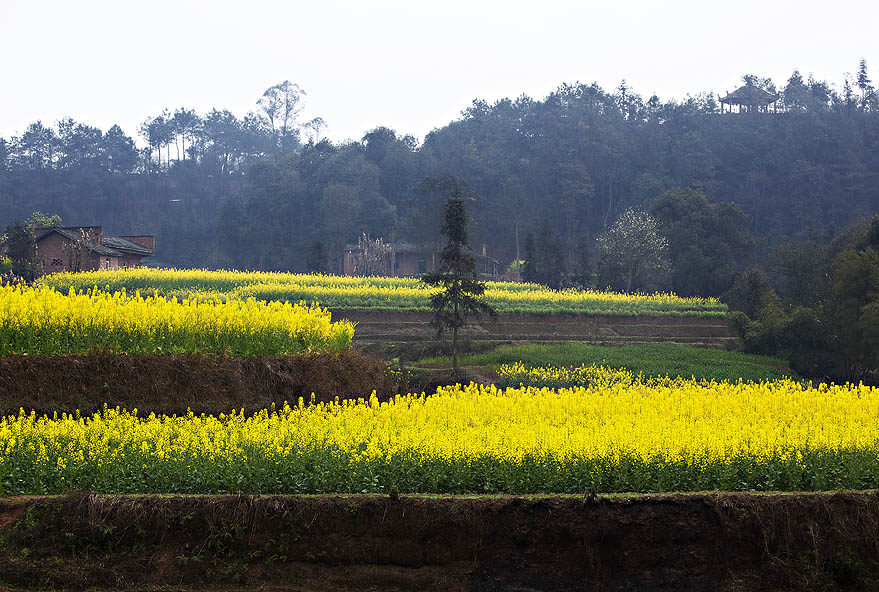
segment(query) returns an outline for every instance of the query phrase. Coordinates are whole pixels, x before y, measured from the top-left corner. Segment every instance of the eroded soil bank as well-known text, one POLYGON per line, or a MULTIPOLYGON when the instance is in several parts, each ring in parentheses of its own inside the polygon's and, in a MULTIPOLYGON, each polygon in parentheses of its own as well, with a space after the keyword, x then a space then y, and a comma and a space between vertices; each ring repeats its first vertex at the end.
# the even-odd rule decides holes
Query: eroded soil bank
POLYGON ((862 492, 827 494, 707 494, 623 497, 491 497, 359 496, 277 497, 241 496, 112 496, 78 493, 63 497, 0 499, 0 589, 113 590, 280 590, 325 591, 384 590, 458 590, 462 591, 655 590, 879 590, 879 494, 862 492))
POLYGON ((387 397, 396 386, 389 378, 383 360, 351 350, 342 354, 306 354, 282 357, 229 357, 214 355, 136 355, 102 354, 55 356, 0 356, 0 415, 16 414, 22 408, 44 413, 81 411, 84 415, 100 409, 103 404, 138 410, 142 416, 151 412, 185 414, 189 408, 195 413, 220 414, 235 409, 257 410, 286 401, 295 406, 299 396, 309 400, 313 391, 317 401, 332 401, 334 397, 367 397, 374 390, 387 397))
MULTIPOLYGON (((501 313, 494 321, 489 317, 471 317, 461 332, 464 338, 470 342, 491 344, 513 341, 526 341, 530 343, 584 341, 609 345, 622 345, 636 343, 673 342, 736 350, 740 345, 740 336, 724 316, 594 316, 582 314, 529 314, 501 313)), ((400 343, 410 345, 436 342, 436 331, 429 325, 432 315, 427 312, 341 309, 332 311, 332 320, 347 319, 356 323, 354 343, 363 346, 400 343)))

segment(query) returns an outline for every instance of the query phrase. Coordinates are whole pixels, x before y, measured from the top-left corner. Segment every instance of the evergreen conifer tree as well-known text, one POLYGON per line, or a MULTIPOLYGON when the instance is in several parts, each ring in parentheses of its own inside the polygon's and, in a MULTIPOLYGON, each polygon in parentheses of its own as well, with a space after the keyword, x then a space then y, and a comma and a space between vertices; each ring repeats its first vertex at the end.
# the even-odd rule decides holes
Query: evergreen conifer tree
POLYGON ((460 188, 456 185, 447 201, 441 233, 449 239, 442 250, 435 270, 422 277, 422 281, 433 287, 443 289, 431 296, 431 305, 434 315, 431 324, 440 336, 447 328, 452 330, 453 373, 458 374, 457 347, 458 329, 466 325, 467 317, 487 313, 494 319, 497 315, 492 308, 481 300, 485 290, 485 284, 479 281, 476 269, 476 259, 469 246, 467 227, 468 219, 460 188))

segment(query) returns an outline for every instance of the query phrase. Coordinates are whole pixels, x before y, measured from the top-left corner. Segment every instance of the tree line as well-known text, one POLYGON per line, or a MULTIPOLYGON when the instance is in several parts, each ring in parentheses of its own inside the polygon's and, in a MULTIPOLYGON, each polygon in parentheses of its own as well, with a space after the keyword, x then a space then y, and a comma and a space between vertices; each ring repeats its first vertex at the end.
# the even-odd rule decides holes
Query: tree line
POLYGON ((0 229, 38 210, 58 214, 70 225, 102 224, 112 233, 156 234, 158 265, 338 271, 343 247, 365 233, 387 241, 438 242, 447 191, 440 181, 449 176, 465 181, 475 198, 469 204, 472 243, 503 263, 526 260, 517 273, 550 285, 673 290, 683 295, 720 296, 729 290, 740 271, 764 261, 778 243, 828 241, 847 225, 879 211, 879 117, 879 102, 864 60, 854 76, 845 78, 840 87, 795 72, 779 88, 771 80, 747 74, 742 81, 779 95, 778 113, 719 114, 719 97, 708 92, 668 101, 639 95, 625 81, 610 91, 593 84, 564 84, 539 101, 527 96, 490 103, 477 99, 457 119, 427 135, 422 142, 380 126, 353 142, 333 143, 322 137, 326 124, 319 118, 300 122, 305 91, 287 80, 254 97, 254 111, 242 117, 218 108, 202 114, 182 107, 145 118, 138 131, 143 149, 117 125, 106 131, 68 119, 51 126, 36 121, 18 136, 0 140, 0 229), (620 237, 636 223, 654 229, 664 260, 640 262, 620 250, 620 237))

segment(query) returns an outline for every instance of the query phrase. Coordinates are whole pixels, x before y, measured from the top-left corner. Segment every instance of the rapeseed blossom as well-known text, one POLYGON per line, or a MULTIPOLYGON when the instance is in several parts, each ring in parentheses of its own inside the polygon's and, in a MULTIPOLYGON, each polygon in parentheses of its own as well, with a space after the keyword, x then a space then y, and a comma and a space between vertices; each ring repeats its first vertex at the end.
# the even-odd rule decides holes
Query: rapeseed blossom
POLYGON ((530 387, 501 389, 475 384, 442 387, 432 394, 407 394, 382 403, 375 398, 311 405, 301 402, 252 414, 153 416, 111 408, 87 418, 67 415, 52 417, 21 414, 0 420, 0 480, 4 493, 51 493, 78 487, 115 492, 216 492, 293 493, 401 491, 443 493, 490 492, 497 493, 623 491, 876 488, 879 482, 879 389, 858 385, 808 385, 788 380, 759 383, 736 383, 675 379, 621 380, 617 374, 585 387, 551 389, 530 387))
POLYGON ((315 305, 201 297, 186 298, 166 297, 154 293, 142 296, 139 291, 130 296, 125 289, 112 293, 93 288, 86 291, 75 291, 71 287, 66 295, 45 286, 36 288, 0 286, 0 354, 56 354, 110 351, 125 353, 164 353, 209 352, 236 355, 281 355, 313 351, 339 352, 349 347, 353 337, 354 325, 347 321, 332 323, 329 312, 315 305))
MULTIPOLYGON (((327 308, 363 308, 429 310, 431 289, 416 278, 390 277, 355 277, 312 274, 136 268, 122 271, 97 271, 55 274, 44 279, 47 284, 64 291, 72 287, 79 290, 97 286, 109 291, 122 289, 148 291, 158 290, 161 295, 190 298, 197 294, 214 297, 299 302, 318 302, 327 308)), ((552 290, 536 284, 500 282, 486 282, 485 301, 500 312, 535 313, 568 313, 602 315, 689 315, 708 316, 725 314, 726 306, 713 298, 684 298, 668 293, 644 294, 629 294, 591 290, 552 290)))

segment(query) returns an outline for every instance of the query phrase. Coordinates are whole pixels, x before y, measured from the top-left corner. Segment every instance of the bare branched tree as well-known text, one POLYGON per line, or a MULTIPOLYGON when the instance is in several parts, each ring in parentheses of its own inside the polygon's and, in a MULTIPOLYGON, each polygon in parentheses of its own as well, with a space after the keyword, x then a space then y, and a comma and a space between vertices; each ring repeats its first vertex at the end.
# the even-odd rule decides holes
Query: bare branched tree
POLYGON ((358 237, 358 248, 361 254, 359 258, 355 260, 354 270, 356 275, 369 276, 384 276, 391 275, 392 270, 390 268, 392 257, 393 247, 381 238, 375 239, 370 239, 369 235, 365 233, 358 237))
POLYGON ((302 99, 306 93, 298 85, 286 80, 267 89, 257 102, 273 131, 279 134, 281 138, 285 138, 292 131, 297 117, 303 106, 302 99))
POLYGON ((68 269, 75 273, 81 271, 84 258, 94 240, 91 231, 81 228, 79 238, 71 242, 62 244, 62 249, 68 259, 68 269))

